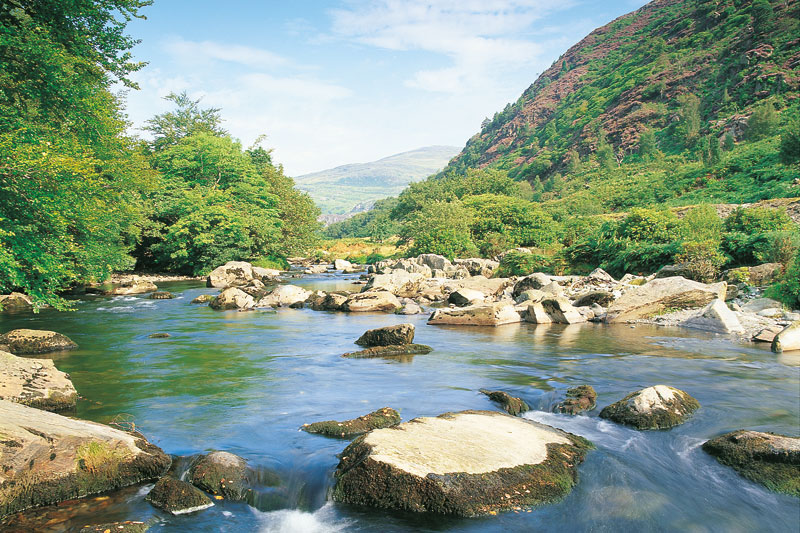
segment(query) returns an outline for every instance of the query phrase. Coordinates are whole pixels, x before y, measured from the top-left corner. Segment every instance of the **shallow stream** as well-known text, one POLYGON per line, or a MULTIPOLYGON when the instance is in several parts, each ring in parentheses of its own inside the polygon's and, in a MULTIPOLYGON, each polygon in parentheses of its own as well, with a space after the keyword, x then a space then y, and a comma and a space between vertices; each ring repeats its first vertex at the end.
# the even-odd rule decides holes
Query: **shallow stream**
MULTIPOLYGON (((0 526, 0 531, 77 531, 81 525, 120 520, 153 521, 152 532, 365 532, 682 531, 701 532, 800 531, 800 500, 771 492, 738 476, 701 451, 702 442, 721 433, 742 428, 800 435, 800 355, 777 356, 764 347, 735 345, 727 339, 675 328, 588 324, 568 326, 517 324, 495 328, 427 326, 427 315, 357 314, 280 309, 275 312, 218 312, 189 302, 198 295, 215 292, 197 283, 164 283, 159 287, 177 294, 173 300, 149 300, 144 297, 90 297, 77 302, 75 312, 0 316, 0 332, 22 327, 60 331, 79 343, 79 349, 54 356, 58 368, 69 373, 81 397, 76 416, 108 424, 124 413, 153 442, 170 454, 185 456, 218 449, 237 453, 258 469, 278 472, 282 486, 262 489, 256 507, 221 500, 211 509, 179 517, 163 513, 144 501, 149 485, 26 513, 0 526), (382 511, 330 503, 327 499, 338 455, 348 443, 298 431, 303 422, 353 418, 387 405, 398 410, 404 420, 466 409, 497 409, 479 389, 502 389, 527 401, 534 410, 525 416, 586 437, 597 446, 580 466, 580 483, 564 501, 529 510, 470 520, 382 511), (687 423, 668 431, 639 432, 597 418, 598 409, 585 416, 570 417, 549 412, 569 387, 585 383, 595 386, 600 408, 635 390, 662 383, 688 391, 702 406, 687 423), (416 324, 416 341, 434 347, 433 353, 401 359, 348 360, 341 357, 364 330, 404 322, 416 324), (164 339, 147 338, 157 331, 172 335, 164 339)), ((306 288, 358 290, 348 278, 320 275, 295 281, 306 288)))

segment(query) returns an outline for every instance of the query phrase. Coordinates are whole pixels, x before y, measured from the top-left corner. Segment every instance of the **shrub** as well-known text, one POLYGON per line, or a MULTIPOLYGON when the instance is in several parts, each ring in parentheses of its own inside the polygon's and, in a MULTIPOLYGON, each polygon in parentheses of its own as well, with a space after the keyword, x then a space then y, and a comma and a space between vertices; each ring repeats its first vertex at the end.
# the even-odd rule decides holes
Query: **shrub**
POLYGON ((765 102, 755 108, 752 113, 747 122, 747 138, 754 141, 762 139, 773 134, 778 124, 779 120, 772 102, 765 102))
POLYGON ((737 207, 728 217, 725 221, 724 226, 725 231, 730 232, 740 232, 750 234, 771 231, 791 230, 795 225, 784 209, 774 209, 762 207, 747 208, 737 207))
POLYGON ((708 283, 716 280, 719 276, 721 267, 725 264, 726 260, 725 256, 721 253, 718 242, 710 241, 690 241, 682 243, 682 251, 675 256, 675 260, 681 263, 685 266, 689 278, 699 282, 708 283))
POLYGON ((450 259, 460 256, 473 256, 477 253, 477 249, 471 237, 470 226, 472 215, 457 199, 451 202, 435 201, 425 205, 407 221, 403 229, 403 239, 414 242, 409 249, 409 255, 417 255, 425 253, 432 253, 442 255, 450 259))
POLYGON ((365 261, 364 259, 364 264, 374 264, 387 258, 388 257, 384 255, 376 252, 373 252, 366 256, 365 261))
POLYGON ((501 259, 499 267, 493 276, 497 277, 524 276, 536 272, 551 272, 550 266, 551 258, 542 254, 534 253, 510 252, 501 259))
POLYGON ((703 204, 688 211, 682 220, 682 224, 684 229, 684 234, 689 236, 696 241, 714 241, 719 242, 721 237, 723 222, 712 205, 708 204, 703 204))
POLYGON ((795 256, 792 264, 786 271, 781 281, 766 290, 766 296, 776 299, 793 309, 800 309, 800 251, 795 256))
POLYGON ((783 164, 790 165, 800 162, 800 120, 792 120, 781 135, 780 152, 780 158, 783 164))
POLYGON ((279 270, 289 270, 291 265, 289 263, 286 258, 270 255, 269 256, 258 258, 251 261, 251 265, 258 267, 279 270))
POLYGON ((679 238, 681 233, 681 223, 675 214, 665 209, 641 208, 633 208, 618 226, 617 233, 618 237, 625 238, 638 242, 659 243, 667 243, 672 242, 679 238))
POLYGON ((761 248, 754 250, 753 254, 756 260, 761 263, 780 263, 787 267, 800 249, 800 232, 783 231, 764 233, 765 239, 761 248))

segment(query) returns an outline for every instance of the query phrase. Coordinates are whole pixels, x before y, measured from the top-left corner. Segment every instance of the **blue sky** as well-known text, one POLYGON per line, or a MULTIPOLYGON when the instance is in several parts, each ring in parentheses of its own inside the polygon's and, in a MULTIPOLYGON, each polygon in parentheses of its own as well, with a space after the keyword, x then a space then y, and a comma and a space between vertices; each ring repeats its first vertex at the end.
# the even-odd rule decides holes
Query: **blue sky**
POLYGON ((260 134, 268 135, 264 146, 274 149, 274 159, 285 166, 287 174, 294 176, 343 164, 369 161, 426 145, 462 145, 479 130, 481 121, 515 100, 560 54, 595 28, 647 3, 642 0, 432 0, 252 1, 159 0, 143 11, 148 20, 131 22, 128 32, 143 42, 134 49, 135 58, 150 63, 134 77, 142 89, 128 93, 127 111, 135 130, 155 114, 171 109, 163 95, 184 90, 208 107, 221 107, 226 129, 247 147, 260 134))

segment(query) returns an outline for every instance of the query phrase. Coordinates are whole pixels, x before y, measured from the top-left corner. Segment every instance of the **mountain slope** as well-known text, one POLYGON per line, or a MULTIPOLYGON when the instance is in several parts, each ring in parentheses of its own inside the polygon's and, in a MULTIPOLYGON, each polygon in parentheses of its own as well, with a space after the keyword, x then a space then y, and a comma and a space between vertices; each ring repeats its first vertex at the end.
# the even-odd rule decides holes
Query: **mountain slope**
POLYGON ((398 194, 410 183, 427 177, 443 168, 451 158, 459 152, 460 148, 445 146, 430 146, 390 156, 373 162, 358 164, 350 164, 300 176, 295 179, 298 188, 310 194, 324 214, 334 214, 347 213, 357 205, 398 194))

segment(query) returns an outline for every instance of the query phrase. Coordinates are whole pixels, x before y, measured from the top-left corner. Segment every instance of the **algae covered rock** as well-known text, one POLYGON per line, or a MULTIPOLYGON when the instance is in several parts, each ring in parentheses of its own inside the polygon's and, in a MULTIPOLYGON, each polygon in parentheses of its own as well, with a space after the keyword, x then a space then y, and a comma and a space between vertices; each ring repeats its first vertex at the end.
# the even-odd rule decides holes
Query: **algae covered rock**
POLYGON ((356 340, 355 344, 365 347, 400 345, 404 345, 413 343, 415 332, 415 328, 413 324, 407 323, 368 330, 356 340))
POLYGON ((745 430, 738 430, 714 438, 704 443, 702 449, 714 457, 721 463, 731 467, 744 477, 750 480, 761 484, 773 491, 786 493, 800 497, 800 438, 769 433, 745 430))
POLYGON ((220 495, 231 500, 244 500, 249 490, 247 476, 247 465, 244 459, 231 453, 222 451, 216 451, 202 457, 192 465, 187 474, 187 480, 200 489, 215 495, 220 495))
POLYGON ((22 329, 15 329, 0 336, 0 345, 8 346, 9 350, 15 354, 39 354, 60 351, 69 350, 77 348, 77 344, 64 335, 56 332, 44 330, 22 329))
POLYGON ((190 484, 169 476, 165 476, 158 481, 148 494, 145 499, 156 507, 164 510, 174 515, 185 514, 205 509, 214 505, 207 495, 190 484))
POLYGON ((167 291, 155 291, 148 295, 148 299, 172 299, 176 297, 171 293, 167 291))
POLYGON ((502 413, 483 411, 465 411, 415 419, 392 428, 374 430, 352 442, 343 452, 335 474, 336 480, 332 495, 335 501, 383 508, 464 516, 473 516, 559 500, 567 494, 577 481, 577 467, 592 444, 584 439, 551 427, 502 413))
POLYGON ((566 399, 555 407, 556 412, 571 414, 577 414, 584 411, 589 411, 595 408, 597 395, 593 387, 589 385, 581 385, 567 390, 566 395, 566 399))
POLYGON ((83 526, 80 530, 80 533, 105 533, 109 532, 118 533, 145 533, 151 527, 147 523, 136 521, 124 521, 122 522, 118 522, 90 525, 83 526))
POLYGON ((527 411, 531 409, 528 404, 518 397, 514 397, 503 391, 490 391, 486 389, 479 389, 481 393, 486 395, 493 401, 500 404, 509 414, 515 416, 527 411))
POLYGON ((631 393, 621 400, 606 407, 602 410, 599 416, 621 424, 632 426, 640 430, 649 429, 667 429, 681 424, 700 406, 699 402, 687 393, 678 389, 664 385, 657 385, 631 393))
POLYGON ((401 419, 400 415, 395 410, 388 407, 384 407, 366 415, 353 419, 339 422, 334 420, 317 422, 310 424, 306 424, 301 427, 302 430, 311 433, 340 438, 351 438, 365 433, 375 429, 379 429, 394 426, 400 423, 401 419))
POLYGON ((0 517, 33 507, 55 504, 67 500, 108 491, 161 477, 170 466, 171 460, 162 450, 146 441, 140 434, 126 432, 93 422, 77 420, 0 399, 0 455, 3 467, 0 471, 0 517))
POLYGON ((204 304, 208 303, 212 301, 216 298, 216 296, 203 294, 198 296, 191 301, 192 304, 204 304))
POLYGON ((429 353, 433 350, 430 346, 411 343, 413 344, 382 346, 376 346, 357 351, 344 353, 343 357, 356 359, 385 357, 392 357, 408 355, 420 355, 429 353))
POLYGON ((0 351, 0 400, 8 400, 32 407, 52 411, 75 408, 78 396, 76 390, 67 374, 56 369, 52 360, 46 359, 35 359, 18 357, 9 353, 0 351))

